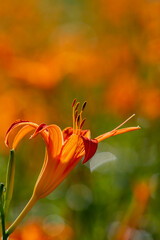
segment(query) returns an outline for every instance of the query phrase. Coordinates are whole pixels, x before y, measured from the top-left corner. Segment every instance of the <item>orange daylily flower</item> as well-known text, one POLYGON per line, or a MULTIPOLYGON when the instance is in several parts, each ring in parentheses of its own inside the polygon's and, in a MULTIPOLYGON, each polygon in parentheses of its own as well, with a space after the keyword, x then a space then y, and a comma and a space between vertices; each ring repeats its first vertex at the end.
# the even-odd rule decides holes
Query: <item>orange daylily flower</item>
POLYGON ((90 130, 82 130, 83 125, 85 121, 82 118, 82 113, 86 105, 86 101, 83 105, 81 109, 80 114, 78 114, 78 107, 79 103, 76 104, 76 100, 75 99, 72 106, 73 108, 73 127, 66 128, 62 131, 57 125, 50 125, 42 124, 38 125, 32 122, 19 120, 12 124, 8 130, 6 134, 5 143, 9 148, 14 150, 21 139, 28 133, 34 129, 34 132, 31 138, 35 137, 36 135, 40 133, 44 140, 46 145, 46 150, 45 159, 40 173, 34 188, 33 194, 28 204, 19 217, 14 227, 14 222, 9 232, 12 232, 16 226, 26 214, 30 210, 37 200, 45 197, 53 191, 65 178, 84 156, 83 164, 85 163, 95 154, 99 142, 109 137, 113 136, 127 132, 139 129, 139 126, 135 127, 131 127, 120 129, 119 128, 130 119, 133 115, 120 125, 116 128, 111 131, 101 135, 91 140, 90 130), (13 140, 11 142, 11 134, 14 129, 21 126, 22 127, 14 136, 13 140))

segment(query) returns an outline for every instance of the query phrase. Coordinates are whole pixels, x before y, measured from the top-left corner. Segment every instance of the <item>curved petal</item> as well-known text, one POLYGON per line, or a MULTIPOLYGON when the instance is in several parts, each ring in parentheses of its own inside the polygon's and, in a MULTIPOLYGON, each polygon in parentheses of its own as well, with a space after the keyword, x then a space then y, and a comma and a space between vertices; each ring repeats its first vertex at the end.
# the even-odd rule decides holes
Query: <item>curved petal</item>
POLYGON ((48 179, 48 174, 49 169, 50 169, 51 169, 48 163, 48 155, 46 150, 46 152, 44 162, 41 170, 37 180, 34 188, 33 195, 35 195, 37 199, 43 198, 42 197, 42 196, 46 189, 44 188, 46 188, 45 184, 49 182, 45 181, 48 179), (48 167, 48 169, 49 167, 48 171, 46 171, 47 169, 47 165, 48 167))
POLYGON ((25 126, 19 130, 17 134, 15 135, 14 140, 12 144, 12 149, 15 149, 22 138, 26 135, 31 131, 33 130, 33 127, 28 125, 27 127, 27 125, 25 126))
POLYGON ((59 157, 53 159, 52 156, 48 156, 48 158, 46 161, 47 163, 45 168, 36 185, 34 193, 40 198, 42 198, 46 196, 53 191, 56 187, 58 185, 64 180, 65 176, 67 176, 73 168, 78 162, 74 159, 75 154, 78 143, 79 137, 78 135, 72 135, 65 143, 63 147, 59 156, 59 157), (58 161, 58 165, 55 167, 53 167, 53 161, 58 161))
POLYGON ((43 131, 41 130, 43 130, 48 126, 44 123, 42 123, 42 125, 41 123, 35 131, 30 138, 31 139, 37 136, 38 134, 39 133, 43 131))
POLYGON ((57 157, 60 153, 63 143, 63 137, 61 129, 56 125, 49 125, 47 128, 49 132, 48 150, 48 154, 50 152, 52 156, 52 158, 53 158, 57 157))
MULTIPOLYGON (((63 139, 62 132, 60 128, 56 125, 51 125, 40 128, 39 129, 39 133, 41 133, 44 139, 46 144, 47 150, 44 162, 40 173, 34 189, 34 193, 38 199, 45 197, 54 190, 54 186, 53 182, 55 181, 57 172, 57 167, 60 161, 59 159, 59 155, 62 147, 63 139), (44 135, 43 134, 44 131, 48 130, 48 136, 44 135)), ((36 129, 36 134, 38 134, 37 130, 36 129)))
POLYGON ((85 163, 90 160, 95 153, 97 149, 98 145, 98 141, 95 139, 91 140, 93 139, 89 139, 85 137, 82 137, 84 143, 85 151, 85 157, 82 163, 84 164, 85 163))
POLYGON ((49 156, 51 154, 53 158, 57 156, 60 152, 62 147, 63 141, 63 137, 61 129, 56 125, 47 125, 43 123, 39 125, 39 126, 36 130, 31 137, 32 138, 34 138, 39 133, 41 133, 42 137, 43 137, 47 147, 48 152, 49 156))
POLYGON ((5 144, 11 149, 15 149, 15 148, 21 139, 28 133, 32 130, 38 127, 38 125, 34 123, 27 121, 22 120, 18 120, 16 121, 11 125, 6 134, 5 139, 5 144), (20 126, 24 126, 24 125, 26 126, 22 128, 18 131, 19 132, 13 135, 13 139, 10 139, 12 131, 16 128, 20 126))

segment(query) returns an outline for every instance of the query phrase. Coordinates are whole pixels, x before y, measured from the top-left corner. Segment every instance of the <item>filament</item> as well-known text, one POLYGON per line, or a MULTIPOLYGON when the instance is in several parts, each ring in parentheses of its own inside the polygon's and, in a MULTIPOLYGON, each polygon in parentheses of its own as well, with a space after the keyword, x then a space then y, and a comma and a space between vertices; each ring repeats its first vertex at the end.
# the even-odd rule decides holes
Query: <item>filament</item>
POLYGON ((136 115, 134 114, 132 115, 128 118, 122 123, 114 129, 112 130, 117 130, 118 129, 132 118, 136 115))
POLYGON ((73 133, 75 129, 75 117, 74 113, 75 115, 75 111, 74 107, 77 100, 75 98, 72 104, 73 112, 72 114, 73 118, 73 133))

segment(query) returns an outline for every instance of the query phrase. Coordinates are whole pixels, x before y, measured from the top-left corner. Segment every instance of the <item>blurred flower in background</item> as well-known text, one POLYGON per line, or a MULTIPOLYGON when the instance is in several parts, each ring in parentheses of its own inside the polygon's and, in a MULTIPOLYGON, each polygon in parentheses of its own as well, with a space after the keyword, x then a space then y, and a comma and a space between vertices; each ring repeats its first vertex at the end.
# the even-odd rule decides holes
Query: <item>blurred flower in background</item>
POLYGON ((74 233, 71 227, 64 223, 50 222, 50 224, 48 221, 48 223, 39 219, 34 219, 36 220, 32 220, 24 225, 13 233, 10 237, 11 240, 28 240, 26 239, 35 240, 60 240, 64 239, 65 240, 70 240, 74 239, 74 233))
MULTIPOLYGON (((88 168, 78 166, 61 186, 45 200, 41 202, 42 208, 34 207, 33 214, 43 217, 54 212, 68 221, 73 230, 75 239, 102 239, 107 238, 106 230, 111 223, 116 221, 118 215, 124 216, 132 195, 132 186, 140 177, 150 179, 153 175, 157 177, 157 185, 159 185, 160 154, 159 147, 160 113, 159 109, 160 103, 160 17, 159 13, 160 1, 156 0, 129 1, 125 0, 102 0, 68 1, 60 0, 32 1, 8 0, 1 3, 0 16, 0 96, 1 115, 0 120, 1 128, 0 135, 1 163, 0 176, 4 182, 6 165, 6 149, 4 145, 4 138, 6 130, 17 119, 26 119, 40 124, 44 122, 57 124, 63 128, 71 124, 71 107, 72 101, 75 97, 81 101, 87 100, 88 106, 86 113, 87 117, 86 126, 90 126, 94 137, 101 134, 107 129, 112 129, 130 115, 136 113, 137 119, 132 120, 131 126, 137 121, 142 128, 140 132, 123 135, 110 140, 110 145, 105 142, 99 145, 98 151, 110 152, 114 154, 117 160, 113 164, 104 160, 104 172, 94 170, 92 175, 88 168), (79 194, 86 190, 91 197, 92 201, 87 198, 80 196, 80 207, 87 200, 86 207, 78 211, 73 200, 79 198, 74 186, 78 186, 79 194)), ((15 188, 9 222, 15 218, 30 195, 43 161, 35 161, 44 154, 41 141, 35 139, 29 146, 24 144, 17 154, 17 164, 15 188), (35 151, 36 147, 40 151, 35 151)), ((137 225, 140 230, 148 232, 153 239, 160 239, 159 220, 159 208, 160 194, 156 190, 155 194, 151 196, 146 209, 147 213, 147 221, 142 217, 143 225, 137 225)))
MULTIPOLYGON (((148 204, 151 193, 153 189, 151 183, 149 186, 149 182, 141 180, 141 181, 136 184, 133 190, 133 195, 131 203, 121 222, 117 228, 116 230, 112 227, 116 224, 112 224, 111 227, 110 231, 110 235, 112 234, 114 235, 113 239, 118 240, 124 239, 125 240, 133 239, 135 240, 140 238, 138 237, 137 236, 137 232, 140 230, 137 230, 141 224, 140 221, 143 216, 148 204)), ((145 223, 145 220, 143 220, 143 223, 145 223)), ((143 235, 142 233, 142 239, 144 236, 143 235)), ((153 238, 148 238, 151 239, 153 238)))

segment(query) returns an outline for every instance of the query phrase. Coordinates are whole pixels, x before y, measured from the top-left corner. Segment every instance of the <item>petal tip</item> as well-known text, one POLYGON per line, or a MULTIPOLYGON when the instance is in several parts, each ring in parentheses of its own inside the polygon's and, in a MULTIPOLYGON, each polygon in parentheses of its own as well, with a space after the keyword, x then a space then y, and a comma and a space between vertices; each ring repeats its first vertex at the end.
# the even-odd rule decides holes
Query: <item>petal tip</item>
POLYGON ((7 147, 11 149, 10 144, 9 146, 8 136, 9 134, 12 130, 14 128, 21 123, 25 123, 26 121, 26 123, 30 121, 26 120, 23 120, 19 119, 17 120, 13 123, 11 125, 8 129, 5 135, 5 141, 4 142, 7 147))
POLYGON ((40 133, 43 129, 47 127, 48 126, 44 123, 42 123, 42 125, 41 123, 32 135, 31 135, 29 139, 31 140, 32 139, 38 135, 38 133, 40 133))

